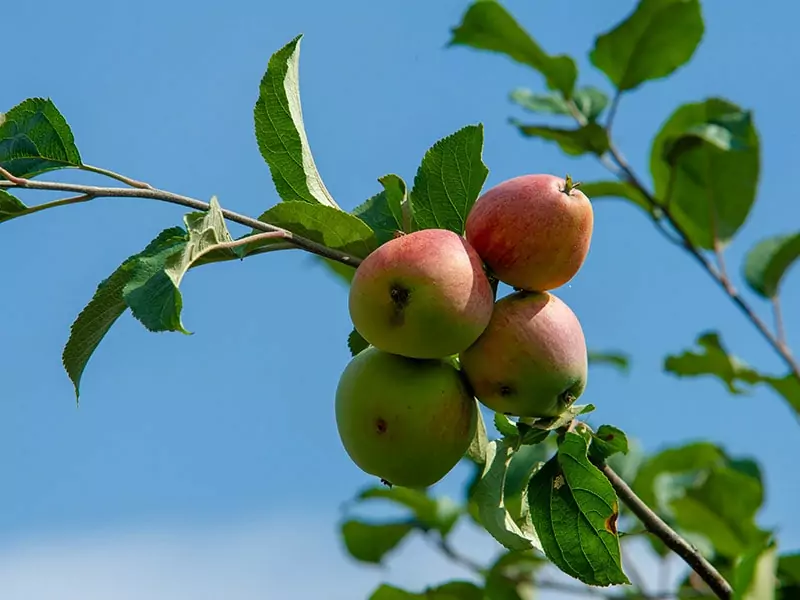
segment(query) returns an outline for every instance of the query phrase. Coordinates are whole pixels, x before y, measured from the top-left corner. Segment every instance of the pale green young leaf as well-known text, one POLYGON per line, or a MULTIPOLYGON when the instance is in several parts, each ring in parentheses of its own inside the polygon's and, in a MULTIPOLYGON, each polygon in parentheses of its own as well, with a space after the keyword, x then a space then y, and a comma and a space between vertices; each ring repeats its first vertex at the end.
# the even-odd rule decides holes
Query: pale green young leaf
MULTIPOLYGON (((556 92, 542 93, 537 93, 525 88, 518 88, 510 93, 510 100, 522 108, 533 113, 572 116, 573 112, 569 103, 561 94, 556 92)), ((608 105, 609 99, 605 93, 594 87, 588 86, 575 91, 572 99, 578 112, 590 122, 595 122, 608 105)))
POLYGON ((279 196, 284 200, 317 203, 333 207, 338 207, 325 186, 315 164, 304 127, 299 87, 299 61, 301 34, 271 56, 260 85, 260 94, 254 109, 255 129, 259 149, 268 165, 279 196))
POLYGON ((410 204, 416 226, 420 229, 436 228, 447 229, 463 235, 468 214, 478 197, 488 174, 488 169, 482 159, 484 136, 483 124, 467 126, 438 141, 426 152, 415 176, 413 187, 410 194, 410 204))
POLYGON ((465 457, 477 465, 481 466, 485 465, 488 459, 489 443, 486 426, 479 403, 475 399, 477 420, 475 432, 465 455, 465 457))
POLYGON ((589 350, 588 357, 589 366, 596 366, 605 365, 613 367, 624 373, 628 372, 630 368, 630 358, 628 354, 620 352, 589 350))
POLYGON ((743 271, 744 279, 752 290, 764 298, 773 298, 778 295, 781 282, 789 269, 800 256, 800 233, 784 235, 778 235, 761 240, 746 254, 743 271))
POLYGON ((733 600, 774 600, 776 587, 778 562, 777 545, 773 540, 764 545, 757 545, 747 550, 737 561, 734 569, 732 585, 734 589, 733 600))
POLYGON ((606 74, 620 91, 631 90, 646 81, 666 77, 690 60, 701 40, 704 32, 704 25, 699 0, 640 0, 635 10, 613 29, 597 37, 594 48, 590 55, 591 62, 606 74))
POLYGON ((9 110, 0 126, 0 165, 12 174, 18 177, 29 178, 56 169, 82 166, 81 156, 75 144, 73 134, 67 122, 50 99, 30 98, 9 110))
POLYGON ((0 223, 13 219, 24 214, 28 207, 13 195, 5 191, 0 189, 0 223))
POLYGON ((577 68, 573 59, 565 55, 548 55, 539 45, 517 22, 514 18, 500 3, 493 0, 478 0, 470 5, 458 26, 452 29, 452 36, 448 45, 463 45, 479 49, 501 53, 520 63, 531 67, 543 75, 549 88, 560 91, 567 97, 571 96, 577 76, 577 68))
POLYGON ((416 520, 425 528, 437 530, 441 535, 446 536, 457 522, 461 514, 461 509, 457 504, 447 497, 432 497, 424 491, 396 486, 390 487, 370 487, 357 495, 357 500, 362 501, 372 499, 383 499, 405 507, 411 510, 416 520))

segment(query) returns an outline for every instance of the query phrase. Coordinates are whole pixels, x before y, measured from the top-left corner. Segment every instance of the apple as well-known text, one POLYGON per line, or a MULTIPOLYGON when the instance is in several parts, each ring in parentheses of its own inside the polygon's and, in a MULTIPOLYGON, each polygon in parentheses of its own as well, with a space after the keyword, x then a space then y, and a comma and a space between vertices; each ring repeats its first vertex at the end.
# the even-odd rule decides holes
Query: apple
POLYGON ((459 371, 448 360, 434 359, 418 360, 388 353, 369 346, 354 357, 343 371, 336 391, 335 412, 338 431, 345 450, 356 465, 366 473, 379 477, 391 484, 411 488, 425 488, 442 479, 463 457, 475 433, 478 405, 459 371))
POLYGON ((451 231, 440 229, 425 229, 390 240, 369 254, 358 267, 351 283, 349 298, 350 316, 356 329, 367 342, 384 351, 412 358, 441 358, 457 354, 473 343, 489 323, 494 303, 493 293, 479 256, 463 237, 451 231))
POLYGON ((517 291, 497 301, 490 324, 476 342, 460 355, 461 368, 479 401, 492 410, 514 416, 543 418, 557 416, 578 399, 585 389, 588 370, 588 355, 583 331, 579 321, 567 304, 551 293, 517 291))
POLYGON ((572 279, 582 266, 589 251, 593 228, 593 211, 590 201, 570 180, 546 174, 529 174, 507 180, 488 190, 476 201, 466 220, 466 237, 496 278, 514 288, 532 291, 546 291, 560 287, 572 279))

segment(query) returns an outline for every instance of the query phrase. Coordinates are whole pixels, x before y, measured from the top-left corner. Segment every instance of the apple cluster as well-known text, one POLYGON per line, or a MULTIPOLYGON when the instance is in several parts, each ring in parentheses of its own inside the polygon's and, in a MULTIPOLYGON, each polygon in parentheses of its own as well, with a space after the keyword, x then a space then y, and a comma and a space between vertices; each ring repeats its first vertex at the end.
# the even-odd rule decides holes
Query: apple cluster
POLYGON ((558 416, 583 393, 587 378, 588 357, 583 331, 574 311, 550 291, 570 281, 584 263, 592 238, 593 212, 588 198, 567 179, 541 173, 511 178, 486 191, 476 202, 466 219, 465 236, 443 229, 425 229, 395 237, 371 253, 357 268, 350 288, 349 309, 354 328, 370 345, 354 357, 342 373, 336 393, 335 408, 338 431, 346 452, 360 469, 393 485, 420 488, 432 485, 445 476, 462 458, 474 435, 477 422, 478 401, 491 410, 518 417, 545 418, 558 416), (490 278, 513 287, 515 291, 496 301, 490 278))

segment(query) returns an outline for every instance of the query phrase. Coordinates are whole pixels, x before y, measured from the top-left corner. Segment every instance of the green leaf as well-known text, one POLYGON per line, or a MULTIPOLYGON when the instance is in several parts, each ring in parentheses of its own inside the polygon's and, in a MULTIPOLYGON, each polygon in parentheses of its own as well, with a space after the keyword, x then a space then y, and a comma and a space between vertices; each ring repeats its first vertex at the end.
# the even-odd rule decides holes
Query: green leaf
POLYGON ((780 587, 778 596, 778 600, 791 600, 800 597, 800 552, 781 555, 778 560, 777 569, 777 575, 780 582, 780 587))
POLYGON ((299 85, 299 58, 301 34, 271 56, 260 85, 260 93, 254 109, 255 131, 259 149, 269 167, 277 191, 282 200, 299 201, 336 207, 336 203, 326 188, 313 159, 303 122, 299 85))
POLYGON ((348 337, 347 344, 352 356, 356 355, 368 347, 369 347, 369 343, 359 334, 357 330, 353 329, 348 337))
POLYGON ((536 420, 532 427, 549 431, 565 427, 580 415, 589 413, 595 410, 595 406, 591 403, 586 405, 573 405, 567 408, 562 414, 557 417, 551 418, 545 418, 536 420))
POLYGON ((530 509, 534 525, 539 534, 546 555, 556 566, 567 574, 589 585, 602 586, 630 583, 621 568, 620 548, 616 525, 619 512, 618 502, 612 486, 603 473, 588 460, 588 446, 585 438, 577 433, 567 432, 559 447, 557 456, 550 460, 531 480, 529 490, 530 509))
POLYGON ((342 524, 341 531, 345 546, 351 556, 362 562, 380 564, 385 556, 399 544, 414 528, 413 524, 403 522, 379 524, 373 524, 355 520, 348 520, 342 524))
POLYGON ((448 45, 464 45, 479 49, 501 53, 520 63, 531 67, 543 75, 550 89, 561 91, 567 98, 571 96, 577 76, 577 68, 573 59, 565 55, 552 56, 547 54, 516 21, 501 4, 493 0, 478 0, 469 7, 463 17, 461 24, 451 30, 452 37, 448 45))
POLYGON ((504 504, 504 488, 508 469, 514 450, 505 440, 489 441, 486 453, 486 461, 479 479, 472 490, 471 496, 477 507, 479 519, 486 531, 505 547, 512 550, 525 550, 533 548, 541 550, 541 543, 531 523, 526 519, 521 522, 516 522, 504 504))
POLYGON ((485 465, 488 455, 488 449, 489 443, 486 426, 480 406, 476 399, 477 412, 477 420, 475 433, 465 454, 467 458, 477 465, 485 465))
POLYGON ((524 600, 530 598, 535 587, 534 574, 546 564, 546 560, 531 551, 506 551, 491 565, 486 576, 485 600, 524 600))
POLYGON ((626 434, 621 430, 615 427, 608 425, 602 425, 592 435, 592 442, 590 448, 590 453, 592 457, 600 461, 604 461, 615 454, 620 453, 627 454, 628 450, 628 442, 626 434))
POLYGON ((737 106, 721 98, 711 98, 703 102, 683 105, 672 114, 654 140, 651 152, 650 166, 655 188, 655 197, 662 203, 668 203, 671 214, 686 233, 692 243, 704 249, 714 249, 716 238, 723 246, 729 242, 746 220, 755 201, 758 183, 760 155, 758 133, 750 118, 743 119, 744 112, 737 106), (702 137, 696 136, 692 133, 709 124, 724 125, 734 132, 738 141, 735 148, 727 149, 702 137), (691 143, 679 143, 688 136, 691 143))
POLYGON ((576 129, 570 129, 524 124, 512 118, 511 123, 526 137, 536 137, 556 142, 566 154, 576 156, 588 153, 592 153, 599 156, 605 153, 609 147, 609 142, 606 130, 597 123, 590 123, 576 129))
POLYGON ((783 377, 766 376, 763 381, 784 398, 795 411, 800 415, 800 382, 792 372, 783 377))
POLYGON ((27 206, 14 196, 4 190, 0 190, 0 223, 13 219, 24 214, 28 208, 27 206))
POLYGON ((749 251, 745 258, 743 271, 744 279, 753 291, 765 298, 773 298, 778 295, 780 283, 788 270, 800 256, 800 233, 786 235, 778 235, 762 240, 749 251))
POLYGON ((501 413, 495 412, 494 415, 494 423, 495 427, 500 434, 505 437, 518 438, 519 436, 519 431, 516 424, 507 416, 501 413))
POLYGON ((387 175, 379 179, 384 187, 383 191, 370 198, 353 210, 352 214, 359 218, 374 230, 379 243, 382 244, 394 238, 396 233, 406 231, 403 215, 403 204, 406 200, 407 195, 405 182, 396 175, 387 175))
POLYGON ((127 307, 124 297, 124 291, 134 280, 142 279, 142 272, 150 273, 153 268, 162 269, 169 257, 181 252, 187 241, 187 234, 182 228, 174 227, 163 231, 140 252, 128 258, 107 278, 99 284, 92 298, 72 324, 69 338, 63 350, 62 361, 65 369, 75 388, 76 398, 80 395, 80 382, 87 363, 109 329, 124 312, 127 307))
POLYGON ((595 46, 590 55, 591 62, 606 74, 620 91, 633 89, 646 81, 666 77, 690 60, 701 40, 704 32, 704 25, 699 0, 641 0, 634 11, 612 30, 599 36, 595 41, 595 46))
POLYGON ((614 197, 628 200, 649 214, 652 214, 652 208, 646 197, 635 187, 627 182, 613 181, 599 181, 597 182, 581 183, 580 190, 592 201, 604 197, 614 197))
POLYGON ((614 367, 624 373, 628 373, 630 366, 630 358, 628 354, 620 352, 600 351, 596 351, 590 350, 588 353, 589 366, 598 365, 606 365, 614 367))
POLYGON ((744 552, 752 545, 765 542, 768 534, 758 528, 755 522, 755 516, 763 501, 763 488, 760 481, 740 471, 723 466, 710 469, 700 483, 686 489, 685 494, 671 501, 671 508, 674 513, 675 521, 681 530, 700 534, 712 544, 716 553, 732 559, 744 552))
POLYGON ((299 201, 284 201, 274 206, 261 215, 258 220, 283 228, 295 234, 331 248, 359 258, 364 258, 379 246, 373 230, 358 217, 328 206, 311 204, 299 201))
POLYGON ((382 584, 379 588, 374 591, 368 600, 484 600, 484 591, 471 582, 463 581, 453 581, 436 587, 430 587, 421 593, 408 592, 397 587, 386 584, 382 584))
MULTIPOLYGON (((545 93, 537 93, 525 88, 519 88, 510 93, 510 100, 524 109, 534 113, 539 113, 572 116, 572 111, 568 101, 560 94, 555 92, 545 93)), ((579 113, 583 115, 589 122, 595 122, 608 105, 609 99, 605 93, 594 87, 589 86, 576 90, 572 99, 579 113)))
POLYGON ((774 600, 776 585, 776 571, 778 564, 777 547, 773 540, 765 545, 759 545, 746 551, 738 560, 734 570, 732 585, 734 589, 733 600, 774 600))
POLYGON ((482 159, 483 143, 484 137, 482 124, 467 126, 438 141, 427 151, 415 176, 413 188, 410 195, 410 203, 417 227, 421 229, 436 228, 448 229, 463 235, 467 215, 478 197, 488 174, 488 169, 482 159))
POLYGON ((437 530, 441 535, 446 536, 457 522, 461 514, 460 506, 447 497, 434 498, 428 495, 424 491, 394 486, 392 488, 382 487, 372 487, 362 491, 356 498, 362 501, 370 499, 383 499, 405 507, 411 510, 415 518, 424 528, 437 530))
POLYGON ((56 169, 82 166, 81 158, 69 125, 50 99, 31 98, 24 101, 7 112, 4 120, 0 125, 0 165, 16 177, 29 178, 56 169))

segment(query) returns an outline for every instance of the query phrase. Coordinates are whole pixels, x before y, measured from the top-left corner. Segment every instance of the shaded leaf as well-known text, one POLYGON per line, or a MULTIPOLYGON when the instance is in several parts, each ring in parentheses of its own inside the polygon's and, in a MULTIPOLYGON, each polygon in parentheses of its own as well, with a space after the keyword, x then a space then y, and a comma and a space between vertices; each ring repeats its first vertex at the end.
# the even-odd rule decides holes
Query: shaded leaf
POLYGON ((383 584, 370 595, 369 600, 484 600, 483 590, 473 583, 465 581, 452 581, 436 587, 430 587, 420 593, 409 592, 388 584, 383 584))
POLYGON ((595 410, 595 406, 591 403, 586 405, 573 405, 567 408, 562 414, 557 417, 551 418, 545 418, 536 420, 532 427, 544 430, 555 430, 566 426, 580 415, 589 413, 595 410))
POLYGON ((734 591, 733 600, 774 600, 776 585, 776 571, 778 564, 777 547, 773 540, 765 545, 758 545, 745 552, 739 559, 734 569, 732 585, 734 591))
POLYGON ((622 372, 627 373, 630 367, 630 358, 628 354, 620 352, 602 351, 596 351, 590 350, 588 353, 589 366, 604 365, 613 366, 622 372))
POLYGON ((565 153, 574 156, 590 153, 601 155, 609 149, 609 142, 606 130, 596 122, 574 129, 560 128, 535 125, 528 125, 512 119, 511 123, 526 137, 536 137, 556 142, 565 153))
POLYGON ((504 488, 508 469, 514 450, 503 440, 488 442, 485 465, 479 478, 472 489, 471 498, 475 503, 480 521, 487 532, 506 548, 514 550, 541 549, 541 544, 535 530, 529 522, 516 523, 504 503, 504 488))
POLYGON ((279 196, 284 200, 309 202, 335 207, 336 203, 326 188, 314 162, 304 127, 299 89, 299 58, 301 34, 271 56, 267 69, 260 83, 260 93, 254 109, 255 129, 259 149, 268 165, 279 196))
POLYGON ((795 411, 800 415, 800 382, 794 374, 790 373, 787 376, 781 377, 766 376, 763 381, 784 398, 795 411))
POLYGON ((482 159, 483 143, 484 137, 482 124, 465 127, 435 143, 426 153, 416 174, 410 196, 410 203, 416 225, 419 229, 436 228, 448 229, 463 235, 467 215, 478 197, 488 174, 488 169, 482 159))
POLYGON ((621 568, 620 549, 616 526, 619 510, 617 498, 609 481, 588 459, 588 446, 585 438, 577 433, 567 432, 555 456, 531 479, 529 490, 530 509, 534 525, 539 533, 546 556, 560 569, 569 575, 589 585, 603 586, 630 583, 621 568))
POLYGON ((1 189, 0 190, 0 223, 13 219, 24 214, 28 207, 13 195, 1 189))
POLYGON ((592 201, 604 197, 614 197, 628 200, 649 214, 652 213, 652 208, 646 197, 636 188, 632 185, 626 182, 614 181, 601 181, 597 182, 582 182, 579 189, 592 201))
POLYGON ((345 547, 352 557, 363 562, 380 564, 385 555, 392 550, 414 529, 413 524, 400 522, 396 523, 374 524, 353 520, 348 520, 342 524, 341 531, 345 547))
POLYGON ((478 49, 499 52, 522 64, 532 67, 543 75, 550 89, 561 91, 567 97, 571 96, 577 76, 577 68, 573 59, 564 55, 551 56, 546 53, 516 21, 501 4, 493 0, 478 0, 469 7, 463 17, 460 25, 452 29, 452 37, 448 45, 464 45, 478 49))
POLYGON ((369 343, 359 334, 357 330, 353 329, 348 337, 347 344, 352 356, 356 355, 368 347, 369 347, 369 343))
POLYGON ((354 209, 352 214, 359 218, 372 228, 376 235, 379 243, 382 244, 394 238, 397 232, 405 231, 403 216, 403 204, 406 199, 406 186, 402 179, 395 175, 386 175, 379 180, 385 189, 354 209))
POLYGON ((128 258, 107 278, 99 284, 91 300, 80 313, 71 326, 70 335, 62 353, 62 361, 65 369, 75 388, 76 398, 80 395, 80 382, 87 363, 109 329, 124 312, 127 307, 124 297, 124 291, 133 281, 143 279, 143 272, 148 274, 162 269, 169 257, 181 252, 187 241, 187 233, 182 228, 174 227, 163 231, 140 252, 128 258))
POLYGON ((683 105, 676 110, 662 127, 652 145, 650 166, 655 188, 655 196, 663 203, 668 202, 671 214, 693 244, 705 249, 714 249, 715 236, 723 246, 733 237, 746 220, 755 201, 759 174, 760 150, 757 130, 750 119, 745 122, 737 121, 743 113, 739 107, 723 99, 712 98, 702 102, 683 105), (726 150, 701 138, 693 137, 691 145, 679 146, 680 152, 675 152, 675 142, 696 128, 721 123, 733 128, 744 127, 743 131, 736 132, 740 148, 726 150))
POLYGON ((485 600, 526 600, 531 597, 531 593, 535 586, 534 574, 541 568, 546 565, 546 560, 531 551, 505 551, 490 567, 486 576, 486 583, 485 588, 486 596, 485 600))
POLYGON ((477 465, 484 465, 487 460, 489 443, 486 426, 480 406, 476 401, 476 406, 478 409, 476 412, 476 419, 477 419, 475 432, 465 455, 465 457, 477 465))
POLYGON ((74 141, 74 137, 67 122, 50 99, 31 98, 24 101, 5 113, 5 118, 0 125, 0 165, 14 176, 25 178, 30 178, 51 170, 69 167, 77 167, 82 164, 80 155, 74 141))
MULTIPOLYGON (((540 113, 572 116, 572 111, 568 102, 560 93, 553 92, 547 93, 537 93, 525 88, 519 88, 510 93, 510 100, 522 108, 534 113, 540 113)), ((575 91, 572 99, 579 113, 583 115, 589 122, 594 122, 608 105, 609 99, 605 93, 594 87, 588 86, 575 91)))
POLYGON ((606 74, 619 90, 631 90, 646 81, 665 77, 690 60, 704 34, 704 25, 699 0, 640 0, 635 10, 612 30, 597 37, 594 48, 590 55, 591 62, 606 74))
POLYGON ((789 235, 778 235, 763 240, 750 249, 745 258, 743 271, 744 279, 753 291, 765 298, 772 298, 778 295, 779 287, 783 277, 800 255, 800 232, 789 235))
POLYGON ((390 488, 384 487, 371 487, 361 492, 357 497, 360 501, 371 499, 383 499, 405 507, 411 510, 415 518, 424 528, 438 530, 444 537, 450 532, 460 516, 461 512, 460 507, 450 499, 445 497, 435 498, 430 496, 424 491, 396 486, 390 488))
POLYGON ((590 454, 595 460, 603 461, 618 453, 628 454, 628 442, 626 434, 621 430, 615 427, 608 425, 601 425, 596 432, 592 433, 592 442, 590 448, 590 454))
POLYGON ((505 437, 510 437, 512 438, 519 437, 519 431, 515 422, 514 422, 507 416, 498 412, 494 412, 494 423, 495 427, 500 434, 505 437))

